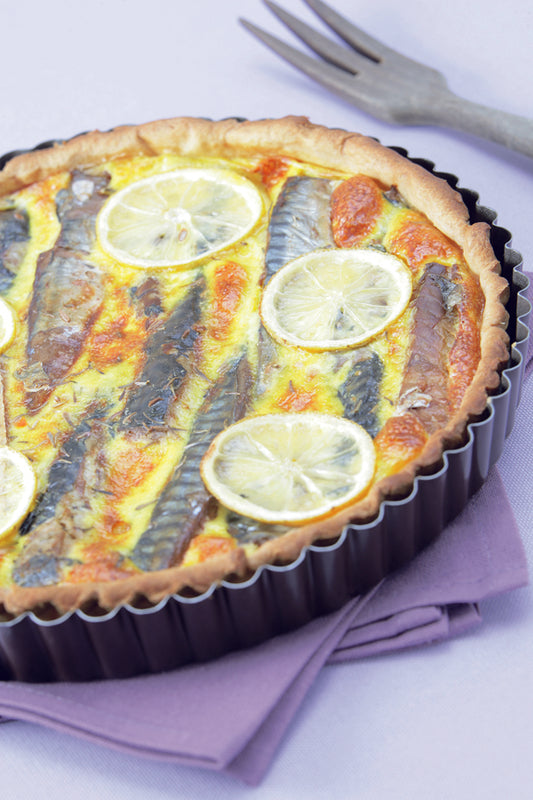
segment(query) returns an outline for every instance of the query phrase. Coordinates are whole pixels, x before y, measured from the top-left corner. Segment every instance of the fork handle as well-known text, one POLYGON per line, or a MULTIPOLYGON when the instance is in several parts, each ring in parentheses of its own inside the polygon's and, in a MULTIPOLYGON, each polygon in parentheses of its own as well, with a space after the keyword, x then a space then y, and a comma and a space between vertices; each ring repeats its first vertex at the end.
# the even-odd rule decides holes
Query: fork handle
POLYGON ((435 122, 440 125, 473 134, 477 136, 500 144, 510 149, 533 158, 533 121, 522 116, 496 110, 460 97, 450 92, 435 97, 435 102, 432 109, 435 122))

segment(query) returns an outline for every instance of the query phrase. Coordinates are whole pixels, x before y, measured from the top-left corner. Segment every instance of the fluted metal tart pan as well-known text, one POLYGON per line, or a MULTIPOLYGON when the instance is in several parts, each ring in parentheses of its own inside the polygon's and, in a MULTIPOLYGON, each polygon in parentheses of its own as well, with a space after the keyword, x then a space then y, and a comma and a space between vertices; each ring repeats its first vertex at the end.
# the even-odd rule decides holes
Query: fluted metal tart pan
MULTIPOLYGON (((247 582, 222 582, 200 595, 175 594, 152 607, 121 606, 108 613, 78 610, 61 616, 41 617, 30 611, 14 618, 6 614, 0 617, 0 679, 36 682, 120 678, 175 669, 185 664, 211 659, 235 649, 248 647, 304 624, 318 616, 341 607, 352 596, 363 593, 412 558, 438 537, 446 525, 465 507, 472 495, 480 488, 497 459, 512 428, 520 395, 529 331, 530 305, 525 296, 528 283, 521 270, 521 255, 511 247, 511 233, 496 225, 496 212, 479 204, 476 192, 459 187, 457 176, 436 172, 434 164, 426 160, 410 159, 445 180, 462 195, 472 222, 483 221, 490 225, 492 245, 511 288, 508 306, 511 347, 508 367, 502 371, 499 391, 489 399, 483 417, 468 425, 463 446, 445 451, 439 468, 431 475, 418 476, 408 497, 383 502, 378 517, 371 523, 346 526, 336 540, 306 547, 292 564, 261 566, 247 582)), ((20 151, 0 157, 0 167, 20 151)), ((409 159, 408 153, 401 148, 392 148, 409 159)), ((46 141, 37 150, 54 144, 46 141)))

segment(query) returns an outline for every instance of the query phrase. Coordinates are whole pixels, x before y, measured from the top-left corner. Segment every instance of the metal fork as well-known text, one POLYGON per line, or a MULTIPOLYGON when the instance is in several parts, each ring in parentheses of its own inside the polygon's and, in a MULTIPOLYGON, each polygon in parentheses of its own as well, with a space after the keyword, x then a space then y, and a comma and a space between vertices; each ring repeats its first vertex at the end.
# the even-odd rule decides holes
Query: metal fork
POLYGON ((403 55, 386 46, 357 27, 321 0, 303 0, 325 24, 350 46, 349 48, 323 35, 270 0, 263 0, 274 15, 324 60, 320 61, 294 48, 244 19, 239 20, 243 26, 284 59, 324 86, 371 115, 386 121, 409 125, 434 125, 452 128, 493 141, 533 158, 533 121, 524 117, 499 111, 459 97, 450 90, 443 75, 438 71, 403 55))

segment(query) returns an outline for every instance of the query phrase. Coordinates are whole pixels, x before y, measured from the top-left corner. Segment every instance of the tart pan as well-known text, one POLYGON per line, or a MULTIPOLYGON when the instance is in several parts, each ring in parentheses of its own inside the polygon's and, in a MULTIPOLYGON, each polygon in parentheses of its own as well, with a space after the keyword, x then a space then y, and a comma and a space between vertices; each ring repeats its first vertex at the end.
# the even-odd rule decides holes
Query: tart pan
MULTIPOLYGON (((370 523, 347 525, 335 540, 306 547, 293 563, 261 566, 248 581, 215 585, 201 595, 174 594, 152 607, 126 605, 105 613, 102 609, 80 610, 60 616, 27 612, 14 618, 0 613, 0 679, 34 682, 69 681, 122 678, 174 669, 183 665, 212 659, 232 650, 252 646, 278 634, 298 627, 318 616, 340 608, 350 597, 367 591, 393 571, 409 561, 436 538, 484 482, 492 465, 498 460, 514 422, 515 411, 519 401, 529 334, 528 324, 531 307, 524 294, 529 282, 521 271, 522 256, 510 247, 511 233, 496 225, 496 212, 479 204, 476 192, 458 187, 458 177, 436 171, 433 163, 423 159, 410 159, 445 180, 462 195, 472 222, 483 221, 490 225, 492 245, 511 289, 507 308, 509 315, 508 331, 511 343, 509 365, 502 373, 499 390, 489 400, 483 416, 467 426, 464 445, 444 452, 439 469, 431 475, 418 476, 408 497, 383 502, 378 517, 370 523)), ((0 169, 12 157, 19 151, 0 156, 0 169)), ((404 157, 411 158, 403 148, 392 148, 404 157)), ((55 142, 44 142, 35 149, 51 147, 55 142)))

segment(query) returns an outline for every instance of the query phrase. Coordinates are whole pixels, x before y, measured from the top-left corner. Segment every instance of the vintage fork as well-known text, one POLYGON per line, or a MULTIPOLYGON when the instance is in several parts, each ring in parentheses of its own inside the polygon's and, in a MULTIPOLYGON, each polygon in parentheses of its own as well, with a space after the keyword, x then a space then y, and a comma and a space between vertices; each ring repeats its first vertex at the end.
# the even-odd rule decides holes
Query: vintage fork
POLYGON ((450 90, 443 75, 438 71, 400 54, 367 34, 320 0, 303 0, 325 24, 350 46, 349 48, 323 35, 270 0, 263 0, 274 15, 324 60, 320 61, 294 48, 244 19, 240 19, 241 24, 277 54, 315 80, 366 112, 385 121, 409 125, 434 125, 452 128, 493 141, 533 158, 533 121, 524 117, 496 110, 459 97, 450 90))

